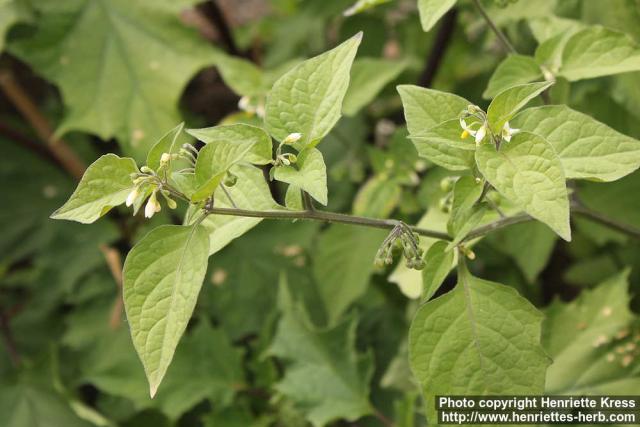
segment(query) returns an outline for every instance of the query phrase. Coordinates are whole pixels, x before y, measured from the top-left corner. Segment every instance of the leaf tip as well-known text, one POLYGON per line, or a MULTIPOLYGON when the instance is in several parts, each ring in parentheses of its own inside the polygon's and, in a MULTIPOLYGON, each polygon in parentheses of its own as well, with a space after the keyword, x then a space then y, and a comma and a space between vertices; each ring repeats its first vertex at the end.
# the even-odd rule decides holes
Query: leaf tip
POLYGON ((150 397, 152 400, 155 396, 157 392, 159 385, 158 383, 150 383, 150 397))
POLYGON ((363 31, 359 31, 358 33, 353 36, 353 39, 359 42, 362 40, 363 36, 363 31))

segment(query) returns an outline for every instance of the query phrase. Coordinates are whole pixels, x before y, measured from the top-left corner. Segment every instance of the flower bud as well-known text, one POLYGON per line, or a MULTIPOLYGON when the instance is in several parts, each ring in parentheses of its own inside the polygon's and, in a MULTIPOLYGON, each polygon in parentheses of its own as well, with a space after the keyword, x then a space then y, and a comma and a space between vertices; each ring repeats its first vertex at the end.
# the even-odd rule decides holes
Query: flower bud
POLYGON ((128 195, 125 203, 127 207, 129 207, 133 205, 135 201, 138 197, 140 193, 139 192, 139 188, 136 186, 128 195))
POLYGON ((301 133, 291 133, 284 139, 282 143, 286 145, 290 145, 295 143, 299 141, 301 139, 302 135, 301 133))
POLYGON ((158 201, 157 200, 156 191, 154 191, 149 198, 145 207, 145 217, 147 218, 151 218, 155 213, 160 211, 161 207, 158 201))
POLYGON ((165 165, 171 160, 171 156, 170 154, 165 152, 165 153, 162 154, 160 160, 160 165, 164 166, 165 165))

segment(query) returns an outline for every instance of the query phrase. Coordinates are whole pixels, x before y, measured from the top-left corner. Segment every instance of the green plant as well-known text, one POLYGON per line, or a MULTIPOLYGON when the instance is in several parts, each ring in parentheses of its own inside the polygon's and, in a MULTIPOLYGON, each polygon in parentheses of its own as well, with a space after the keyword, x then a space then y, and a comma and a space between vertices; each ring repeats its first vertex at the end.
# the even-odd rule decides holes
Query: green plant
MULTIPOLYGON (((171 27, 172 46, 191 47, 165 59, 180 65, 158 75, 156 58, 166 40, 152 37, 176 8, 144 2, 134 14, 124 2, 96 9, 82 22, 111 40, 102 13, 116 29, 145 11, 155 13, 144 36, 115 32, 118 47, 109 63, 136 99, 127 115, 118 109, 120 100, 90 76, 81 88, 64 67, 79 60, 84 70, 98 65, 76 46, 57 44, 55 60, 37 46, 50 38, 47 28, 81 11, 56 5, 38 5, 44 18, 37 33, 16 38, 8 50, 57 83, 70 110, 57 133, 85 128, 104 138, 117 135, 128 158, 105 153, 86 169, 74 193, 51 217, 87 224, 126 208, 150 221, 124 261, 122 292, 129 331, 147 377, 150 394, 170 417, 177 417, 206 397, 215 402, 209 426, 224 422, 303 423, 302 418, 317 426, 372 415, 385 425, 415 425, 416 388, 409 379, 407 361, 423 395, 426 420, 435 419, 435 395, 454 395, 630 392, 638 383, 637 370, 625 385, 613 385, 637 364, 632 346, 618 360, 611 349, 637 341, 635 316, 629 309, 628 270, 618 267, 637 264, 637 207, 625 194, 637 188, 640 141, 568 105, 571 83, 640 70, 640 48, 623 32, 551 15, 531 20, 532 34, 539 42, 532 56, 519 55, 491 13, 518 13, 528 3, 484 2, 473 0, 468 11, 477 10, 507 55, 492 73, 483 95, 490 103, 484 108, 454 93, 405 84, 397 86, 407 130, 386 135, 388 148, 372 147, 367 152, 372 173, 354 197, 353 215, 316 207, 331 205, 328 182, 362 181, 362 167, 348 142, 328 151, 335 168, 328 170, 323 140, 356 138, 357 125, 346 135, 336 126, 344 110, 355 114, 409 65, 355 59, 364 34, 360 32, 318 56, 264 72, 247 61, 208 49, 182 29, 171 27), (224 283, 231 265, 257 269, 263 255, 277 275, 277 297, 265 303, 277 308, 267 316, 216 307, 223 330, 202 313, 181 346, 212 359, 189 393, 178 377, 189 369, 190 360, 176 349, 191 321, 209 267, 213 285, 224 283), (147 135, 176 117, 173 105, 187 79, 209 60, 215 62, 227 84, 240 96, 241 115, 214 127, 188 128, 182 123, 151 144, 147 135), (600 246, 620 251, 614 267, 596 272, 610 279, 568 304, 557 301, 545 309, 547 326, 543 328, 540 295, 533 288, 556 243, 556 235, 577 248, 572 255, 589 262, 600 246), (223 249, 266 219, 282 220, 269 236, 287 246, 274 261, 272 253, 237 249, 225 262, 223 249), (262 384, 275 389, 282 400, 273 416, 260 407, 261 420, 248 421, 243 405, 228 406, 236 393, 260 392, 262 384), (375 337, 392 348, 372 351, 359 322, 352 305, 380 306, 382 319, 368 318, 394 332, 375 337), (312 272, 304 275, 290 264, 278 266, 282 258, 299 259, 317 228, 298 229, 301 221, 333 224, 317 238, 312 272), (367 289, 373 274, 398 282, 405 294, 417 296, 420 303, 391 311, 398 297, 367 289), (384 386, 401 392, 395 401, 393 422, 368 398, 373 374, 384 386), (242 337, 245 330, 259 331, 260 340, 247 348, 244 362, 226 334, 242 337), (493 274, 497 251, 520 268, 493 274), (493 277, 507 284, 482 279, 473 271, 476 258, 493 277), (612 363, 612 354, 618 364, 615 372, 600 372, 600 363, 612 363), (413 224, 423 201, 429 207, 423 219, 413 224), (413 317, 406 342, 404 322, 405 311, 413 317), (282 361, 286 367, 281 377, 269 357, 282 361), (285 190, 280 203, 274 199, 271 185, 285 190), (157 118, 146 114, 156 104, 164 105, 157 118), (144 67, 151 68, 143 85, 138 74, 144 67), (317 288, 305 284, 310 274, 319 282, 317 288), (445 283, 453 269, 457 284, 445 283), (249 381, 243 373, 245 369, 258 375, 249 381), (581 372, 593 365, 592 378, 581 372), (219 255, 226 268, 216 269, 219 255), (163 399, 163 384, 171 390, 163 399)), ((456 1, 418 0, 422 29, 429 30, 456 5, 456 1)), ((637 112, 636 98, 620 95, 630 84, 626 73, 612 83, 627 109, 637 112)), ((359 2, 345 12, 347 16, 390 6, 385 1, 359 2)), ((104 371, 87 377, 113 394, 116 387, 104 371)), ((580 86, 586 104, 602 93, 588 86, 580 86)), ((82 38, 82 27, 65 26, 68 39, 82 38)), ((91 414, 80 417, 98 424, 100 415, 78 403, 91 414)), ((117 337, 100 343, 107 350, 117 337)))

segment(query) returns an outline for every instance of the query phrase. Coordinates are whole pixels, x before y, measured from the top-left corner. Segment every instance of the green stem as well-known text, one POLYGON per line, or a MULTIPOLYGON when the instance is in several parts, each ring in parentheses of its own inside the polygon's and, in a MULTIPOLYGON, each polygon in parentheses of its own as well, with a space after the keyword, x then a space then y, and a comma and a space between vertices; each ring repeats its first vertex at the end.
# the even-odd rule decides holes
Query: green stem
POLYGON ((491 29, 495 34, 501 42, 510 53, 517 54, 516 50, 503 33, 496 25, 487 13, 481 4, 479 0, 473 0, 475 6, 478 10, 491 29))
POLYGON ((619 222, 609 217, 580 205, 574 205, 572 208, 572 213, 579 215, 612 229, 623 233, 635 238, 640 239, 640 229, 636 228, 636 227, 619 222))
MULTIPOLYGON (((289 211, 285 210, 279 211, 258 211, 239 209, 214 207, 210 207, 205 211, 210 214, 250 217, 272 219, 309 220, 334 223, 339 223, 383 229, 392 229, 398 225, 399 221, 388 219, 377 219, 323 211, 319 210, 289 211)), ((450 241, 452 238, 445 233, 413 226, 408 226, 411 230, 420 235, 450 241)))
POLYGON ((475 239, 481 237, 494 231, 511 225, 532 220, 534 219, 527 214, 522 213, 513 216, 501 218, 495 221, 479 227, 471 231, 465 238, 461 243, 475 239))

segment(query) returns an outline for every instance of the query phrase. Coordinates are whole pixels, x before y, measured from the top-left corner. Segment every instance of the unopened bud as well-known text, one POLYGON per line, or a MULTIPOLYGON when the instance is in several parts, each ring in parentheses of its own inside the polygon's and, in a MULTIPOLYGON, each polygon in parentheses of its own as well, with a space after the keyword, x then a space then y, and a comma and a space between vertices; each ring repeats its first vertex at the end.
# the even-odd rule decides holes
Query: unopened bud
POLYGON ((289 145, 297 142, 301 139, 302 135, 301 133, 291 133, 283 140, 283 144, 289 145))

